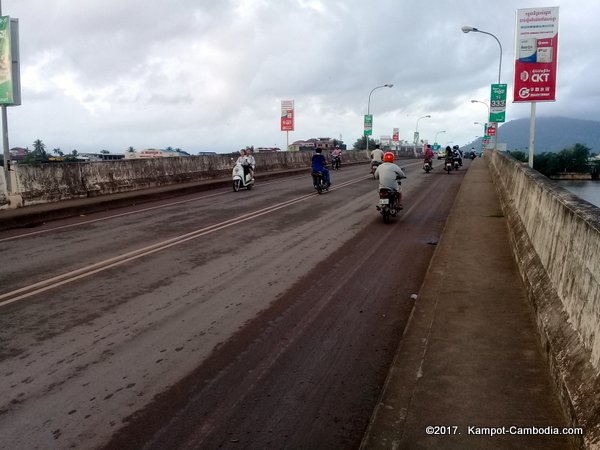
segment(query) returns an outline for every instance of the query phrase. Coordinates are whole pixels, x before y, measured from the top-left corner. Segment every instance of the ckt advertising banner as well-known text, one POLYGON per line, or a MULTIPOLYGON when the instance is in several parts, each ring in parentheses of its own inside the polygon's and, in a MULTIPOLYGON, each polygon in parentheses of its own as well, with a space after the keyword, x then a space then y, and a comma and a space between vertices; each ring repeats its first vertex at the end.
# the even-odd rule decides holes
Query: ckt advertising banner
POLYGON ((294 101, 292 100, 281 101, 281 131, 294 131, 294 101))
POLYGON ((394 142, 398 142, 399 140, 399 128, 393 128, 393 132, 392 139, 394 142))
POLYGON ((1 16, 0 19, 0 104, 13 104, 13 93, 12 70, 11 41, 10 43, 11 33, 11 24, 10 17, 6 16, 1 16))
POLYGON ((558 42, 558 27, 559 7, 541 7, 539 8, 519 9, 516 13, 516 38, 514 82, 514 102, 528 102, 555 101, 557 72, 558 42))

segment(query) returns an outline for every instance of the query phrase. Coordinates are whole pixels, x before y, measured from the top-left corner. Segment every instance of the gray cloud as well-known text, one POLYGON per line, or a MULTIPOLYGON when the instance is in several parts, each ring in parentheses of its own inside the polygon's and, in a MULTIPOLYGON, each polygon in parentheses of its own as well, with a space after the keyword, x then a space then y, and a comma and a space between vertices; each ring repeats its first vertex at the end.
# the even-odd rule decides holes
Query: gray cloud
MULTIPOLYGON (((41 0, 3 0, 3 13, 20 18, 23 105, 9 110, 10 145, 27 146, 39 137, 51 148, 123 151, 128 147, 178 147, 193 151, 231 151, 247 145, 284 147, 286 134, 279 131, 280 100, 296 100, 296 131, 290 134, 292 140, 320 136, 340 137, 350 145, 360 136, 369 93, 374 86, 394 82, 394 88, 378 90, 371 98, 375 134, 391 134, 392 127, 400 127, 401 138, 411 139, 418 116, 432 115, 418 125, 423 137, 431 139, 439 130, 446 130, 444 138, 461 144, 468 142, 481 132, 472 122, 485 120, 485 108, 468 100, 489 98, 489 85, 497 80, 499 47, 491 36, 460 32, 461 25, 471 25, 495 34, 503 44, 502 81, 508 83, 510 100, 513 73, 515 9, 547 5, 543 0, 531 0, 526 6, 517 0, 509 0, 491 7, 487 0, 424 1, 241 0, 215 1, 174 0, 168 3, 156 0, 125 0, 121 2, 63 0, 48 2, 41 0)), ((553 3, 560 8, 560 39, 558 101, 538 106, 538 114, 596 119, 598 115, 598 53, 595 46, 600 6, 593 0, 574 2, 560 0, 553 3)), ((529 116, 529 104, 508 104, 507 120, 529 116)))

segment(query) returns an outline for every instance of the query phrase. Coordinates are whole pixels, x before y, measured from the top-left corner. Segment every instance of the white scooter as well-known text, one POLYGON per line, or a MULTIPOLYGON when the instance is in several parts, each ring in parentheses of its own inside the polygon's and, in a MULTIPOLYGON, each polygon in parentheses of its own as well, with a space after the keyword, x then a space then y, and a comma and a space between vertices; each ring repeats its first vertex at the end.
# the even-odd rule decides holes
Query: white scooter
POLYGON ((251 172, 249 170, 247 175, 244 177, 244 166, 240 163, 236 163, 234 167, 232 172, 233 184, 233 191, 238 192, 241 188, 245 188, 249 190, 253 187, 254 183, 254 179, 251 172))

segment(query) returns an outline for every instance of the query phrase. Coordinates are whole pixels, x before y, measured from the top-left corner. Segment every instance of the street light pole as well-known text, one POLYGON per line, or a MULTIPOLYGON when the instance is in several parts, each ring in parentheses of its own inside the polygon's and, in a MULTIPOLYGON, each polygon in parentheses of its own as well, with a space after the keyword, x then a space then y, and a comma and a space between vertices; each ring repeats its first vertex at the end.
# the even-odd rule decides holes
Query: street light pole
MULTIPOLYGON (((484 125, 484 136, 487 135, 487 127, 490 117, 491 112, 490 110, 490 106, 485 102, 477 100, 471 100, 471 103, 480 103, 486 106, 486 107, 488 111, 488 115, 486 119, 486 123, 484 125)), ((498 131, 496 128, 496 135, 498 131)))
POLYGON ((417 120, 415 133, 414 138, 414 148, 413 146, 414 157, 417 157, 416 144, 417 146, 418 136, 418 129, 419 121, 424 118, 431 118, 430 114, 425 116, 419 117, 417 120))
MULTIPOLYGON (((1 106, 2 136, 3 146, 3 166, 5 177, 6 188, 9 195, 12 194, 12 183, 10 171, 10 154, 8 136, 7 105, 3 104, 1 106)), ((0 1, 0 16, 2 16, 2 11, 1 0, 0 1)), ((8 70, 12 70, 10 66, 8 70)), ((10 60, 9 63, 13 63, 10 60)))
POLYGON ((488 134, 487 133, 487 123, 475 122, 474 121, 474 125, 479 125, 483 126, 484 130, 484 135, 488 134))
MULTIPOLYGON (((499 64, 498 77, 498 84, 502 83, 501 82, 501 77, 502 57, 503 51, 502 46, 499 40, 496 36, 491 33, 469 26, 464 26, 461 28, 464 33, 468 33, 472 31, 477 32, 488 35, 494 38, 497 42, 499 46, 500 52, 499 64)), ((497 126, 494 138, 494 148, 498 147, 497 146, 497 139, 499 130, 497 126)), ((489 122, 489 115, 488 120, 489 122)))
POLYGON ((472 31, 481 33, 486 34, 493 37, 497 42, 499 46, 500 50, 500 59, 499 63, 498 80, 498 84, 500 84, 501 77, 502 57, 502 53, 503 53, 501 44, 497 37, 491 33, 477 29, 478 28, 468 26, 464 26, 461 28, 464 33, 468 33, 472 31))
POLYGON ((443 131, 438 131, 435 136, 434 140, 434 144, 437 144, 437 136, 442 133, 443 133, 447 132, 445 130, 443 131))
MULTIPOLYGON (((374 88, 371 91, 368 98, 368 102, 367 115, 370 115, 370 106, 371 96, 374 91, 381 88, 392 88, 393 84, 388 83, 374 88)), ((368 135, 365 135, 366 141, 366 147, 367 157, 369 157, 369 139, 368 135)))

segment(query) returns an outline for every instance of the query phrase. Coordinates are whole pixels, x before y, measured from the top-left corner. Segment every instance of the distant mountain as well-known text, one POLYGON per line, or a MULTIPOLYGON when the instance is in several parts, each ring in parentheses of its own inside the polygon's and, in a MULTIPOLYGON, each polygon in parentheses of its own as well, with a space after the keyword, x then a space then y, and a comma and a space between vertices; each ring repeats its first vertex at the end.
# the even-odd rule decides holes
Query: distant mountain
MULTIPOLYGON (((600 153, 600 122, 560 117, 537 117, 536 121, 535 134, 535 153, 550 152, 558 152, 566 148, 570 148, 577 143, 583 144, 590 148, 592 153, 600 153)), ((507 143, 506 150, 520 150, 526 152, 529 145, 529 136, 530 118, 513 120, 500 125, 498 142, 507 143)), ((465 146, 469 148, 473 146, 477 148, 481 145, 481 138, 465 146)))

